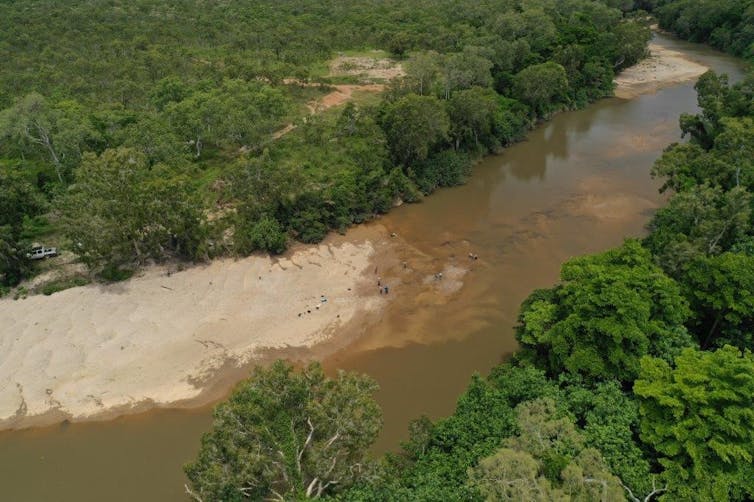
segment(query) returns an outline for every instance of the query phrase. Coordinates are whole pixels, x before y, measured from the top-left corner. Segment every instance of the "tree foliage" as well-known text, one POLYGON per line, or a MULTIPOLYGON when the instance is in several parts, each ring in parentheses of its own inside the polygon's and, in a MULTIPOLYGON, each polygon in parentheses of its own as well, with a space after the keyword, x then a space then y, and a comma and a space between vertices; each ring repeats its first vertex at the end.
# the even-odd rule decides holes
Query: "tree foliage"
POLYGON ((584 446, 584 439, 571 419, 558 409, 556 402, 551 397, 522 403, 516 408, 518 434, 503 441, 503 447, 493 455, 480 460, 477 466, 469 470, 470 483, 489 501, 507 500, 516 501, 584 500, 615 501, 625 500, 624 492, 619 479, 612 474, 598 451, 584 446))
POLYGON ((431 96, 419 96, 411 94, 388 105, 383 118, 383 124, 394 161, 399 164, 407 165, 425 160, 435 146, 446 139, 450 125, 447 113, 441 101, 431 96))
POLYGON ((563 265, 561 273, 561 284, 552 289, 535 292, 525 302, 520 313, 517 337, 528 356, 546 368, 552 376, 565 371, 596 380, 614 378, 623 381, 632 381, 638 371, 640 358, 647 354, 669 357, 691 342, 683 324, 690 313, 677 285, 652 263, 651 256, 637 241, 627 241, 622 247, 599 255, 576 258, 563 265))
POLYGON ((23 228, 24 218, 39 214, 45 206, 45 202, 30 183, 18 172, 11 171, 6 174, 0 171, 0 285, 9 286, 15 285, 21 280, 27 269, 28 265, 25 255, 29 248, 27 240, 23 237, 23 228))
MULTIPOLYGON (((319 4, 298 0, 283 3, 266 0, 199 5, 189 0, 121 2, 72 0, 64 6, 41 0, 6 4, 0 23, 0 51, 5 69, 0 77, 0 159, 33 164, 45 194, 65 191, 89 156, 124 148, 141 153, 150 169, 184 176, 196 193, 194 201, 212 221, 218 232, 187 237, 203 252, 177 253, 163 242, 148 253, 148 260, 226 252, 280 251, 289 239, 317 243, 331 230, 339 231, 389 210, 398 201, 417 201, 437 187, 464 182, 475 157, 517 141, 538 120, 559 109, 580 106, 610 93, 615 70, 640 56, 650 31, 616 6, 600 0, 493 2, 413 0, 403 3, 363 0, 319 4), (330 90, 327 84, 353 80, 326 74, 331 58, 339 52, 375 48, 405 59, 406 77, 392 80, 379 106, 350 106, 321 113, 314 103, 330 90), (268 180, 239 175, 239 169, 262 164, 268 180)), ((52 206, 67 208, 61 220, 52 217, 54 244, 78 254, 78 241, 67 241, 58 220, 69 227, 88 211, 70 205, 75 199, 67 196, 52 206)), ((146 253, 138 246, 121 246, 116 262, 144 263, 146 253)), ((119 201, 139 214, 138 197, 119 201)), ((102 260, 84 256, 86 262, 96 268, 102 260)), ((149 226, 153 229, 165 226, 158 218, 149 226)), ((98 225, 115 223, 115 219, 98 219, 98 225)))
POLYGON ((702 352, 688 348, 675 359, 674 368, 664 360, 648 357, 643 359, 640 377, 635 383, 634 392, 639 396, 642 416, 641 428, 643 440, 652 446, 660 455, 659 463, 665 468, 664 476, 668 484, 668 492, 663 498, 669 500, 701 498, 707 500, 739 500, 754 497, 754 358, 750 353, 726 346, 713 352, 702 352))
POLYGON ((159 260, 169 252, 177 256, 197 258, 206 252, 206 223, 189 181, 183 176, 164 166, 149 167, 146 157, 134 149, 119 148, 107 150, 98 156, 87 154, 75 173, 75 182, 61 200, 65 231, 81 258, 93 267, 132 267, 151 259, 159 260))
POLYGON ((53 166, 59 182, 63 183, 69 169, 78 163, 87 140, 91 141, 96 134, 84 115, 82 108, 75 101, 62 101, 52 106, 42 95, 33 92, 18 99, 13 106, 0 112, 0 138, 5 137, 15 142, 18 148, 22 151, 27 148, 37 149, 53 166))
POLYGON ((381 411, 372 397, 378 386, 366 376, 342 372, 332 379, 325 376, 319 364, 313 363, 300 371, 279 360, 267 369, 256 368, 250 379, 242 383, 228 400, 215 408, 213 430, 202 437, 202 444, 197 460, 184 468, 191 483, 190 491, 196 499, 208 500, 277 499, 282 500, 315 499, 343 491, 356 481, 365 478, 371 469, 366 450, 376 438, 381 428, 381 411))
POLYGON ((706 42, 713 46, 737 55, 748 57, 754 56, 754 3, 750 0, 701 0, 697 1, 679 0, 658 0, 658 7, 655 11, 661 27, 673 31, 683 38, 698 42, 706 42))
POLYGON ((539 115, 545 115, 555 110, 558 105, 564 103, 569 84, 565 69, 560 65, 554 62, 548 62, 527 67, 515 75, 513 82, 517 95, 539 115))

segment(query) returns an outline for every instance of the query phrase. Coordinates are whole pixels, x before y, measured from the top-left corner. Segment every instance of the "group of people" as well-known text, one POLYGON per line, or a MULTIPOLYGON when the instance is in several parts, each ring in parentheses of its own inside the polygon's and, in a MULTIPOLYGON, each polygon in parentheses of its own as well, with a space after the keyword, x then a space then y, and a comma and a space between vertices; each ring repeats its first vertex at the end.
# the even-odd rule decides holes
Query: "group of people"
MULTIPOLYGON (((377 276, 377 283, 379 294, 384 295, 389 295, 389 286, 383 283, 381 277, 377 276)), ((320 306, 325 304, 328 301, 326 296, 323 293, 320 298, 320 304, 316 305, 314 310, 319 310, 320 306)), ((443 272, 439 272, 434 274, 434 280, 443 280, 443 272)), ((478 260, 478 255, 470 252, 468 255, 469 259, 474 260, 478 260)), ((301 317, 305 314, 311 314, 312 310, 307 308, 306 312, 298 313, 298 317, 301 317)), ((406 269, 408 265, 405 261, 402 264, 404 269, 406 269)), ((377 268, 375 268, 375 273, 377 272, 377 268)))
MULTIPOLYGON (((315 310, 319 310, 320 306, 328 302, 326 295, 322 294, 320 300, 320 304, 315 305, 315 310)), ((312 309, 308 309, 304 312, 297 313, 299 318, 304 314, 312 314, 312 309)))
MULTIPOLYGON (((379 293, 387 295, 389 292, 389 287, 383 284, 381 279, 378 275, 377 280, 377 284, 379 293)), ((468 259, 476 261, 480 257, 476 254, 469 252, 468 255, 468 259)), ((438 272, 434 274, 434 280, 443 280, 443 272, 438 272)), ((408 268, 407 262, 403 261, 402 265, 404 269, 408 268)), ((378 271, 375 267, 375 273, 378 271)))
POLYGON ((389 292, 389 286, 385 285, 383 285, 380 277, 378 277, 377 280, 377 284, 379 291, 380 294, 385 294, 386 296, 389 292))

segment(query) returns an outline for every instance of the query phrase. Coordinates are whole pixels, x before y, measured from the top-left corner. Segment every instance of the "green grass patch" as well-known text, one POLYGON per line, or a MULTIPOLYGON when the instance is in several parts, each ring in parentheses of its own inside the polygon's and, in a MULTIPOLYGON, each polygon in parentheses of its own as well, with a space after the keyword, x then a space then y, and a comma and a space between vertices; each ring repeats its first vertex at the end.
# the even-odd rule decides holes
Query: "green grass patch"
POLYGON ((63 279, 53 281, 42 286, 40 290, 41 293, 48 296, 60 291, 89 284, 91 281, 85 277, 75 277, 63 279))

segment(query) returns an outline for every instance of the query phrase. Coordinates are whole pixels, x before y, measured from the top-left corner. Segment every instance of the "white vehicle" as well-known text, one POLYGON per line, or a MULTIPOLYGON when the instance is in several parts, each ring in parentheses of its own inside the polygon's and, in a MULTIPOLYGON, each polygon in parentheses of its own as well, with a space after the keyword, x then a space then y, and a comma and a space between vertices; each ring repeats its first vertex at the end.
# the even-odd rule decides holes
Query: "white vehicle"
POLYGON ((26 255, 26 257, 32 260, 36 260, 43 259, 49 257, 58 256, 57 248, 53 247, 36 246, 31 249, 26 255))

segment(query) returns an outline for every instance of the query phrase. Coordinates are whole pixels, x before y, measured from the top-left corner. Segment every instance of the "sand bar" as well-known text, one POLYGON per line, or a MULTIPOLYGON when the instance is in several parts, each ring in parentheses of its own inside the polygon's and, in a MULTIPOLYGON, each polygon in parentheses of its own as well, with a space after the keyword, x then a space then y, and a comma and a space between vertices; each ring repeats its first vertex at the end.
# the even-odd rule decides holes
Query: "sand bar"
POLYGON ((695 79, 706 72, 709 68, 697 62, 693 61, 681 53, 654 43, 649 43, 650 56, 639 63, 622 71, 615 79, 616 86, 615 97, 630 99, 643 94, 650 94, 667 87, 695 79))
POLYGON ((379 240, 385 230, 377 224, 349 231, 349 239, 334 235, 318 246, 302 246, 280 258, 256 256, 238 260, 223 259, 168 275, 165 267, 154 267, 124 283, 78 287, 48 296, 33 296, 23 300, 0 299, 0 428, 9 428, 110 416, 192 400, 200 405, 208 383, 217 373, 249 364, 263 349, 310 348, 368 312, 375 312, 387 301, 373 286, 374 241, 379 240))

